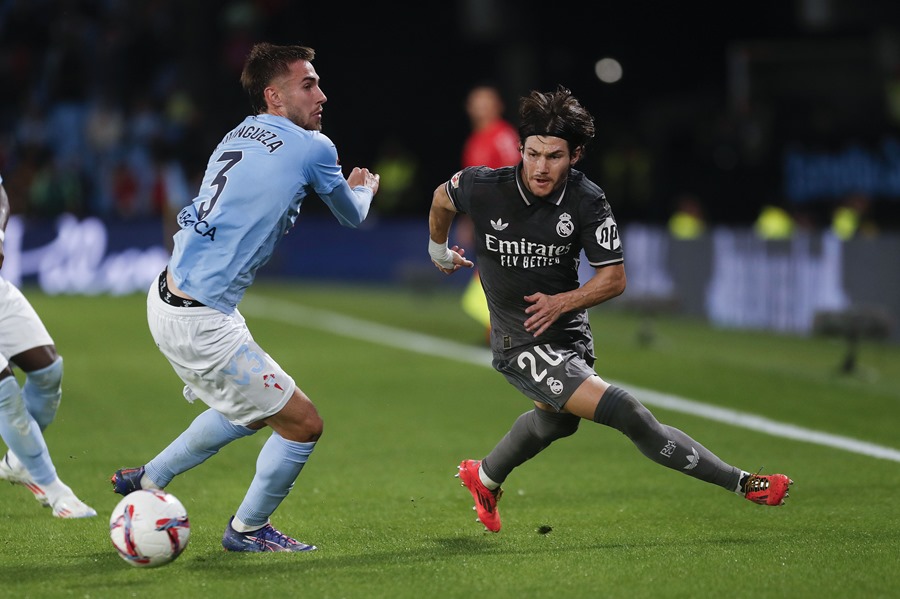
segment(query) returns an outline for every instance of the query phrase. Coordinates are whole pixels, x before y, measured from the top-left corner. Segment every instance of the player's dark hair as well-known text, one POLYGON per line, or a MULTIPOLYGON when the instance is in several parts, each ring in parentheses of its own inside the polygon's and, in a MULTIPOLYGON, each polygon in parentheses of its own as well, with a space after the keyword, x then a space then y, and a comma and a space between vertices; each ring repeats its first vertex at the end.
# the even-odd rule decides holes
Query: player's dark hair
POLYGON ((267 107, 264 92, 265 88, 271 84, 272 80, 289 72, 290 65, 299 60, 312 61, 316 53, 312 48, 296 45, 281 46, 263 42, 254 45, 247 58, 240 79, 242 86, 249 96, 251 107, 255 114, 260 114, 266 111, 267 107))
POLYGON ((534 135, 547 135, 565 139, 568 143, 570 152, 574 152, 579 147, 583 147, 594 137, 595 131, 593 117, 580 103, 567 88, 560 85, 556 91, 546 93, 534 91, 520 100, 518 133, 523 146, 527 137, 534 135))

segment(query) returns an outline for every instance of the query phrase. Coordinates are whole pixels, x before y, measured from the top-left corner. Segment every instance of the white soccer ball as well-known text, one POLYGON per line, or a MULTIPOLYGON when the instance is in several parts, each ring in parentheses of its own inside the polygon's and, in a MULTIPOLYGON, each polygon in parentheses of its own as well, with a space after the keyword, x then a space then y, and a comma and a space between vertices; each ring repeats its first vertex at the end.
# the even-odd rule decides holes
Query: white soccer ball
POLYGON ((175 560, 187 546, 190 534, 190 525, 186 509, 176 497, 164 491, 147 489, 133 492, 123 498, 114 509, 110 518, 110 537, 113 545, 124 560, 133 566, 142 567, 153 567, 167 564, 175 560))

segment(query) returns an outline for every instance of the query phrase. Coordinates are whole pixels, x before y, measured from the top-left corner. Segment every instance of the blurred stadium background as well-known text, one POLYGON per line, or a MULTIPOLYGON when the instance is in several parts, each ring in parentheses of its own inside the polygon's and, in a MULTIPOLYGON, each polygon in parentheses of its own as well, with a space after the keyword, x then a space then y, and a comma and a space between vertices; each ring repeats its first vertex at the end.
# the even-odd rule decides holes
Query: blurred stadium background
POLYGON ((212 466, 181 476, 172 489, 191 511, 192 539, 188 553, 158 576, 125 566, 109 545, 106 518, 59 522, 9 484, 0 495, 0 513, 21 532, 0 542, 0 583, 15 597, 110 596, 172 597, 195 593, 228 597, 260 593, 353 597, 421 597, 425 588, 442 597, 597 597, 705 597, 894 597, 900 580, 896 567, 898 460, 896 425, 900 409, 900 2, 893 0, 765 0, 749 3, 466 0, 378 3, 253 0, 0 0, 0 169, 16 215, 7 230, 2 276, 23 285, 66 359, 65 402, 47 440, 62 477, 104 515, 118 502, 108 485, 109 473, 152 456, 201 406, 180 401, 181 386, 147 334, 142 295, 167 258, 174 212, 191 200, 212 146, 249 111, 237 79, 245 54, 256 40, 311 45, 326 95, 325 131, 337 144, 344 166, 367 165, 384 175, 372 213, 362 230, 341 229, 314 197, 305 202, 300 219, 241 306, 257 337, 316 401, 330 431, 277 521, 324 548, 303 562, 225 559, 219 547, 223 519, 249 480, 262 437, 223 449, 212 466), (582 168, 605 189, 623 229, 629 283, 626 294, 591 312, 603 374, 633 390, 662 417, 745 467, 783 468, 797 481, 787 510, 764 510, 651 464, 617 433, 584 431, 515 474, 502 535, 483 535, 452 472, 459 458, 487 450, 527 403, 488 366, 482 328, 458 306, 466 277, 441 277, 424 252, 430 191, 457 170, 468 124, 463 104, 469 88, 486 80, 497 84, 510 108, 523 92, 565 84, 594 112, 599 132, 582 168))
POLYGON ((249 111, 237 80, 245 54, 254 42, 301 43, 314 47, 327 102, 324 131, 336 142, 344 166, 364 165, 384 174, 370 220, 362 232, 342 232, 314 198, 305 203, 297 231, 288 237, 264 275, 429 287, 462 283, 440 278, 424 254, 425 221, 432 188, 457 170, 468 125, 462 102, 471 86, 488 81, 498 85, 510 109, 521 94, 562 84, 573 90, 596 117, 599 132, 581 168, 605 189, 624 232, 630 289, 619 302, 645 312, 676 312, 702 317, 719 326, 900 340, 900 276, 900 4, 883 0, 769 0, 726 10, 716 3, 572 2, 558 10, 544 3, 503 0, 459 0, 437 3, 312 3, 283 0, 145 0, 0 0, 0 169, 16 215, 8 233, 3 275, 17 283, 35 283, 48 293, 128 293, 143 290, 166 258, 174 213, 191 199, 211 148, 249 111))

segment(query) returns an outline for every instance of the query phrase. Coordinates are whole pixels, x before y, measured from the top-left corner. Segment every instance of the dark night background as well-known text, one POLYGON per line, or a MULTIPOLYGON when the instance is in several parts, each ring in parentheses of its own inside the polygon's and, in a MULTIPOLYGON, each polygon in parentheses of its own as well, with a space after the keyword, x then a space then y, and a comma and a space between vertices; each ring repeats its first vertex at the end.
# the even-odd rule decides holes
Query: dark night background
MULTIPOLYGON (((292 2, 285 0, 198 1, 0 0, 0 168, 16 211, 41 217, 65 211, 114 219, 158 217, 166 200, 161 178, 146 173, 179 171, 192 194, 212 147, 249 112, 237 79, 243 59, 252 42, 300 43, 317 49, 315 64, 328 98, 323 130, 337 145, 343 165, 376 167, 392 159, 413 170, 408 185, 392 190, 384 181, 374 209, 382 216, 425 216, 432 189, 457 169, 469 125, 462 106, 469 87, 485 81, 497 84, 506 99, 507 117, 515 123, 515 99, 531 90, 568 86, 595 116, 598 133, 581 168, 605 190, 620 221, 664 222, 681 194, 698 196, 710 220, 725 224, 750 224, 765 204, 782 205, 812 226, 827 226, 830 210, 843 199, 838 191, 792 199, 786 191, 785 154, 788 149, 830 156, 858 146, 891 172, 886 142, 897 136, 900 107, 900 3, 886 0, 793 0, 746 3, 680 2, 516 2, 512 0, 450 0, 443 2, 292 2), (600 82, 593 72, 596 60, 612 56, 623 65, 623 79, 612 85, 600 82), (84 124, 99 111, 105 124, 85 136, 84 124)), ((883 230, 900 228, 900 191, 882 184, 867 191, 872 216, 883 230)))

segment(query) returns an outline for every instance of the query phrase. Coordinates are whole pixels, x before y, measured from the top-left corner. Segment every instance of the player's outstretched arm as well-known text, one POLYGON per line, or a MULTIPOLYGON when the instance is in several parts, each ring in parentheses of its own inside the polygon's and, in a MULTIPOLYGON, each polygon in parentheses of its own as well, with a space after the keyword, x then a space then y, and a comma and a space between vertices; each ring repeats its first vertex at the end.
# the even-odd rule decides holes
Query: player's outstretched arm
POLYGON ((320 195, 322 199, 342 225, 354 228, 358 227, 366 218, 373 198, 378 189, 380 182, 380 176, 364 168, 355 167, 347 180, 347 185, 340 184, 330 193, 320 195))
POLYGON ((369 188, 372 192, 373 196, 378 191, 380 180, 380 175, 371 172, 366 168, 354 167, 347 179, 348 184, 351 188, 355 188, 359 186, 363 186, 369 188))

